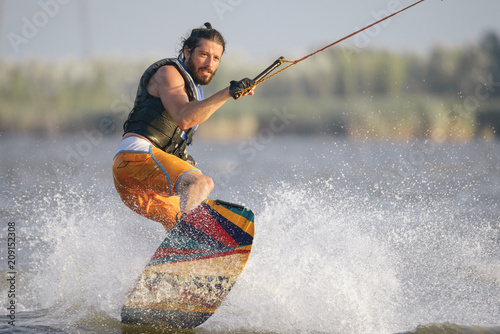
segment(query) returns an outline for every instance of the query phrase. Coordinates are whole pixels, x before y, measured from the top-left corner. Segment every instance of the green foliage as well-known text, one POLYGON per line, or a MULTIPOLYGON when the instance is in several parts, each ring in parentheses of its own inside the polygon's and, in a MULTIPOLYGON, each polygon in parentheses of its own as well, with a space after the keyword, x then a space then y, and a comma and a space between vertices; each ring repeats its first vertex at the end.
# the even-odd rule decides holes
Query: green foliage
MULTIPOLYGON (((435 47, 428 55, 408 53, 403 54, 374 49, 356 50, 339 47, 329 49, 270 79, 256 89, 257 96, 226 104, 214 115, 214 119, 240 120, 250 115, 262 125, 273 117, 272 109, 286 109, 295 116, 287 131, 327 133, 372 137, 423 137, 443 133, 448 137, 469 139, 478 134, 482 134, 485 126, 497 131, 500 117, 500 39, 495 33, 488 33, 477 43, 458 48, 435 47)), ((100 59, 81 62, 43 63, 38 61, 20 62, 0 61, 0 131, 60 131, 86 120, 104 115, 119 115, 122 122, 133 102, 138 81, 145 68, 156 59, 150 59, 140 62, 100 59)), ((225 56, 213 83, 206 90, 206 96, 226 86, 230 80, 256 75, 269 64, 251 64, 243 59, 225 56)))
POLYGON ((0 65, 0 131, 30 131, 34 130, 45 131, 56 131, 65 124, 78 121, 96 114, 109 112, 113 103, 120 95, 129 91, 133 81, 136 86, 137 77, 143 72, 144 65, 124 61, 101 60, 97 61, 49 63, 33 61, 19 63, 2 61, 0 65))

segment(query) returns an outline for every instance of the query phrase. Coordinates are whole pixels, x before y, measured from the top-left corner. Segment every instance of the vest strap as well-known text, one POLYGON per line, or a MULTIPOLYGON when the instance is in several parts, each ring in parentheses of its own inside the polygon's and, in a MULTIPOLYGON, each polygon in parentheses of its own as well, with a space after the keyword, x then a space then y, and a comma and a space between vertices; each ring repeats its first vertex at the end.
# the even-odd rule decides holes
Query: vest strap
POLYGON ((164 107, 160 99, 152 96, 147 91, 147 85, 149 81, 159 68, 166 65, 172 65, 178 70, 185 80, 186 89, 190 101, 203 99, 203 92, 200 86, 196 84, 184 65, 179 59, 173 58, 165 58, 153 64, 146 70, 141 78, 134 107, 124 125, 124 129, 125 133, 131 132, 139 134, 147 138, 157 147, 167 153, 172 154, 182 159, 194 164, 194 160, 186 153, 186 147, 192 143, 196 127, 183 131, 173 120, 164 107))

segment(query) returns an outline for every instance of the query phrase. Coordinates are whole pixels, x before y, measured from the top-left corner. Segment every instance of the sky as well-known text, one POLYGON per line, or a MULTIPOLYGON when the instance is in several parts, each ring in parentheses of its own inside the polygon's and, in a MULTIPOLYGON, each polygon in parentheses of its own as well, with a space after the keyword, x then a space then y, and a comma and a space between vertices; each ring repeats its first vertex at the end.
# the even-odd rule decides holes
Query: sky
MULTIPOLYGON (((418 0, 306 0, 296 1, 250 0, 186 0, 180 1, 156 0, 0 0, 0 58, 22 60, 36 58, 54 60, 73 58, 100 57, 143 58, 176 56, 182 38, 193 28, 202 26, 207 21, 222 33, 227 41, 227 54, 241 55, 250 59, 271 61, 280 56, 290 59, 297 59, 323 46, 333 42, 393 12, 414 3, 418 0)), ((426 52, 436 45, 459 46, 478 41, 486 31, 494 31, 500 35, 500 0, 426 0, 389 20, 358 35, 339 45, 357 48, 385 48, 396 51, 411 51, 426 52)))

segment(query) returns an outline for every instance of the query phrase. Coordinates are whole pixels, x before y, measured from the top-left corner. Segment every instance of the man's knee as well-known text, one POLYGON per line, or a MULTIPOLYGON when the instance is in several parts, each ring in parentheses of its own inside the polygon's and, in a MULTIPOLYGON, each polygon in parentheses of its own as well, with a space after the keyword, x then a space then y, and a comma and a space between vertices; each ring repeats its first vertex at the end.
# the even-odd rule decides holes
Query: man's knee
POLYGON ((214 183, 212 179, 212 178, 209 177, 202 174, 199 174, 199 177, 196 178, 195 183, 201 187, 203 187, 207 192, 211 192, 212 191, 214 187, 214 183))
POLYGON ((206 179, 205 180, 207 188, 209 191, 210 193, 214 188, 214 183, 212 178, 207 176, 205 176, 206 179))
POLYGON ((193 172, 183 176, 179 183, 179 189, 177 190, 181 191, 187 187, 197 185, 195 186, 201 187, 207 191, 210 192, 214 189, 214 184, 213 179, 209 177, 197 172, 193 172))

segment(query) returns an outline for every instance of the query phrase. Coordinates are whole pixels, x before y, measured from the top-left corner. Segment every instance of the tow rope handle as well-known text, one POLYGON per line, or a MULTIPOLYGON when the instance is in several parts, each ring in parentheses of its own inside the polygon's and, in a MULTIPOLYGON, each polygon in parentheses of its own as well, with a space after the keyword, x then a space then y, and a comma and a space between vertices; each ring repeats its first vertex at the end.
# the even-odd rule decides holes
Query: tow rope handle
POLYGON ((238 99, 244 94, 244 93, 257 85, 257 83, 267 76, 267 75, 273 71, 283 63, 285 58, 282 56, 275 61, 268 67, 253 79, 255 83, 254 85, 250 87, 235 94, 237 100, 238 99))

